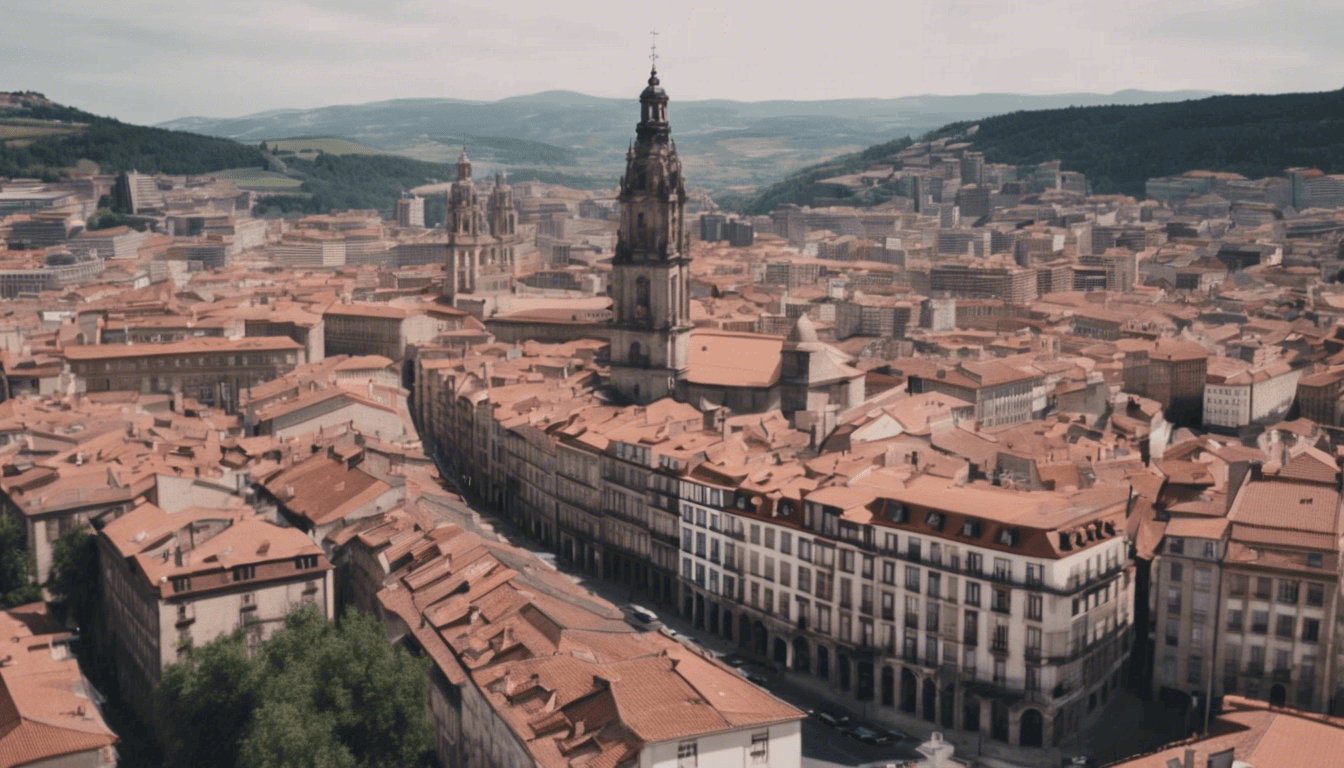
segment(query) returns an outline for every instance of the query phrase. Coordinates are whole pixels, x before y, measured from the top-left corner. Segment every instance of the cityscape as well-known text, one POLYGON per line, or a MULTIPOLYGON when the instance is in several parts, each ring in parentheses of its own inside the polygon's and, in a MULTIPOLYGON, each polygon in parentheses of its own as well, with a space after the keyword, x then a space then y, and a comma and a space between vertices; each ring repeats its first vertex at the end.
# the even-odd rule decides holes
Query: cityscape
POLYGON ((460 106, 461 124, 426 128, 395 102, 348 107, 368 129, 312 136, 310 113, 183 118, 150 127, 97 116, 31 88, 0 93, 0 639, 0 768, 317 768, 1030 768, 1264 768, 1344 765, 1344 158, 1344 91, 1250 96, 1166 90, 1009 110, 977 101, 943 124, 943 105, 893 126, 846 113, 847 139, 785 110, 733 134, 697 100, 681 133, 680 75, 656 32, 645 56, 609 65, 627 83, 621 141, 586 159, 584 109, 608 109, 558 92, 518 102, 546 117, 546 141, 525 115, 486 134, 492 101, 460 106))

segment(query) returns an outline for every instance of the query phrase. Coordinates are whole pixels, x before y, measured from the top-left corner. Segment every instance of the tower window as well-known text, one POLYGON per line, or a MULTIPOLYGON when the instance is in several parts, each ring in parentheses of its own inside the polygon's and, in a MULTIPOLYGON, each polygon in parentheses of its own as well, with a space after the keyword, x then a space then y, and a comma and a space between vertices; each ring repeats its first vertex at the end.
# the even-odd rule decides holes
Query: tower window
POLYGON ((635 286, 635 295, 634 317, 638 320, 648 320, 651 314, 650 301, 650 281, 646 276, 641 276, 636 279, 635 286))

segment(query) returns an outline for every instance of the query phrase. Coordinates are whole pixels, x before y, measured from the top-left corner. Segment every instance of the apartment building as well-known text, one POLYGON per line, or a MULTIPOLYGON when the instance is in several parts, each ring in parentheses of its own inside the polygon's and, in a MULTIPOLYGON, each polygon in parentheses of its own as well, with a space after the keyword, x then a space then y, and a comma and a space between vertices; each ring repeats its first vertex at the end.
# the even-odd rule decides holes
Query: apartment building
POLYGON ((106 644, 100 651, 114 660, 121 696, 144 718, 153 713, 153 692, 165 667, 182 660, 191 647, 206 644, 243 626, 251 643, 269 638, 295 606, 315 603, 329 619, 333 617, 332 566, 319 547, 298 529, 281 527, 258 517, 250 507, 211 508, 189 507, 172 513, 146 502, 106 525, 99 533, 101 580, 106 644))
POLYGON ((413 347, 427 343, 443 332, 463 329, 466 313, 448 306, 437 306, 430 309, 369 303, 336 303, 323 310, 325 354, 329 356, 342 354, 355 355, 379 355, 395 361, 403 361, 413 347))
POLYGON ((1215 365, 1219 358, 1209 362, 1210 368, 1204 395, 1204 425, 1228 428, 1236 428, 1254 424, 1272 423, 1286 416, 1298 393, 1298 384, 1305 372, 1300 368, 1295 369, 1285 362, 1278 362, 1255 368, 1243 366, 1230 367, 1215 365))
POLYGON ((1203 347, 1195 342, 1171 339, 1161 339, 1156 342, 1136 341, 1122 341, 1119 346, 1124 353, 1123 364, 1124 391, 1155 400, 1162 404, 1173 421, 1192 423, 1202 418, 1204 389, 1207 383, 1208 353, 1203 347))
POLYGON ((419 535, 379 536, 377 526, 349 540, 349 550, 370 549, 369 555, 358 558, 383 585, 374 598, 392 634, 433 659, 429 703, 436 734, 435 755, 445 768, 535 765, 550 768, 575 768, 592 764, 639 765, 661 768, 697 766, 774 766, 798 768, 802 712, 770 696, 701 651, 654 632, 635 632, 614 606, 589 593, 527 553, 449 525, 419 535))
POLYGON ((1026 422, 1039 415, 1045 408, 1045 377, 1040 373, 1013 367, 1005 363, 992 361, 963 362, 950 369, 939 367, 930 374, 910 372, 910 393, 938 392, 956 397, 974 406, 974 417, 981 427, 992 427, 1026 422))
POLYGON ((1340 542, 1344 529, 1341 517, 1337 467, 1331 457, 1312 450, 1301 454, 1273 477, 1254 476, 1242 487, 1227 515, 1231 523, 1219 592, 1222 614, 1213 628, 1218 641, 1215 657, 1215 695, 1233 693, 1312 711, 1337 711, 1344 703, 1344 679, 1338 639, 1340 542))
POLYGON ((220 407, 231 412, 237 409, 239 392, 262 382, 284 375, 303 362, 303 347, 292 339, 277 336, 235 339, 204 337, 175 342, 127 345, 93 345, 69 347, 64 350, 67 371, 80 392, 135 391, 145 393, 175 393, 194 398, 203 405, 220 407))
POLYGON ((955 487, 946 479, 918 476, 870 487, 828 486, 789 498, 809 484, 787 470, 774 493, 745 482, 739 487, 707 481, 713 473, 694 472, 677 485, 682 516, 683 611, 696 622, 794 671, 818 676, 838 698, 868 703, 868 712, 899 723, 931 723, 948 732, 981 733, 1018 757, 1050 747, 1083 724, 1117 688, 1128 655, 1132 590, 1123 532, 1124 490, 1110 489, 1075 496, 1015 492, 989 487, 955 487), (1042 508, 1052 508, 1047 528, 1027 525, 1042 508))

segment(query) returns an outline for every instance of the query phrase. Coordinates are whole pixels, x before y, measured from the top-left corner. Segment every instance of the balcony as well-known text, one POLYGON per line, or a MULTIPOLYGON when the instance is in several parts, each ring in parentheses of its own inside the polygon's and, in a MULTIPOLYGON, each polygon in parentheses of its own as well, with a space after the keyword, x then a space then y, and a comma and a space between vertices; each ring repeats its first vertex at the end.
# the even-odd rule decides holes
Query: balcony
POLYGON ((1041 659, 1041 651, 1040 647, 1029 646, 1024 649, 1024 656, 1027 661, 1039 662, 1041 659))
POLYGON ((904 624, 905 628, 918 629, 918 615, 907 613, 904 620, 904 624))
POLYGON ((883 608, 881 616, 882 619, 888 621, 894 621, 895 614, 894 609, 890 608, 883 608))
POLYGON ((1263 664, 1252 663, 1247 665, 1246 673, 1248 677, 1259 678, 1264 677, 1264 669, 1263 664))
POLYGON ((1286 683, 1291 681, 1291 670, 1286 668, 1276 668, 1271 672, 1272 681, 1286 683))
POLYGON ((1005 654, 1009 653, 1009 645, 1007 639, 996 638, 991 642, 990 649, 993 653, 1005 654))
POLYGON ((976 647, 978 644, 978 637, 976 633, 968 633, 963 635, 962 640, 962 644, 968 647, 976 647))

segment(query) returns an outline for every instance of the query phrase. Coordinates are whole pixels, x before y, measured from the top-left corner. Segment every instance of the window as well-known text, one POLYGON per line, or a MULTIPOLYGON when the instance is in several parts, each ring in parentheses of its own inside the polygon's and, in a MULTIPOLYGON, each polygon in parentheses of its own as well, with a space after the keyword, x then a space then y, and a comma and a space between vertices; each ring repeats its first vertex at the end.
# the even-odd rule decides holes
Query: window
POLYGON ((1010 613, 1011 601, 1010 597, 1011 591, 1004 589, 993 589, 992 600, 993 600, 992 609, 997 612, 1004 613, 1010 613))
POLYGON ((973 574, 979 574, 983 572, 982 557, 979 553, 969 552, 967 555, 967 571, 973 574))
POLYGON ((1203 545, 1203 556, 1207 559, 1214 559, 1216 556, 1216 550, 1214 542, 1210 541, 1205 541, 1203 545))
POLYGON ((913 566, 907 566, 905 583, 906 589, 918 593, 920 590, 920 568, 913 566))
POLYGON ((1283 604, 1296 605, 1298 601, 1300 581, 1292 580, 1279 580, 1278 585, 1278 602, 1283 604))
POLYGON ((1271 597, 1272 579, 1265 577, 1256 577, 1255 598, 1267 600, 1271 597))
POLYGON ((965 601, 968 606, 974 606, 978 607, 980 604, 980 585, 978 582, 966 581, 965 601))
POLYGON ((1198 685, 1202 684, 1202 656, 1196 655, 1191 655, 1188 660, 1187 673, 1187 683, 1190 685, 1198 685))
POLYGON ((755 524, 750 524, 750 542, 758 546, 761 542, 761 530, 759 525, 755 524))
POLYGON ((1181 589, 1174 587, 1170 587, 1167 591, 1167 608, 1169 613, 1180 614, 1182 605, 1181 595, 1181 589))
POLYGON ((1165 641, 1168 646, 1175 646, 1179 644, 1180 626, 1178 620, 1169 620, 1166 622, 1165 641))
POLYGON ((775 543, 774 541, 775 537, 775 530, 771 528, 766 528, 764 532, 764 546, 769 549, 774 549, 775 543))
POLYGON ((994 558, 994 579, 1006 581, 1011 580, 1011 562, 1004 558, 994 558))
POLYGON ((1240 632, 1243 628, 1243 611, 1238 609, 1230 609, 1228 613, 1228 623, 1227 630, 1234 632, 1240 632))
POLYGON ((1168 538, 1167 550, 1169 553, 1176 554, 1184 554, 1184 544, 1183 539, 1176 537, 1168 538))
POLYGON ((1303 621, 1301 639, 1305 642, 1318 642, 1319 636, 1319 620, 1314 618, 1304 618, 1303 621))
POLYGON ((768 732, 752 734, 750 757, 751 764, 756 765, 761 765, 768 764, 768 754, 769 736, 768 732))
POLYGON ((1210 589, 1212 585, 1212 569, 1207 566, 1200 565, 1194 568, 1194 581, 1196 588, 1203 589, 1210 589))
POLYGON ((1042 630, 1038 627, 1027 627, 1027 633, 1025 653, 1028 659, 1038 660, 1041 655, 1042 630))
POLYGON ((1173 581, 1181 581, 1183 578, 1183 564, 1179 562, 1173 561, 1169 565, 1170 579, 1173 581))
POLYGON ((1026 613, 1028 619, 1035 620, 1042 620, 1043 599, 1041 595, 1037 594, 1027 594, 1026 613))
POLYGON ((234 581, 248 580, 255 577, 255 565, 242 565, 234 567, 233 571, 234 581))
POLYGON ((1043 565, 1035 563, 1028 563, 1026 567, 1026 584, 1029 586, 1040 586, 1043 582, 1043 576, 1044 570, 1043 565))
POLYGON ((1248 582, 1248 577, 1244 575, 1237 575, 1235 574, 1231 576, 1230 594, 1235 595, 1245 595, 1247 590, 1248 582))
POLYGON ((681 742, 678 746, 678 759, 677 768, 697 768, 697 744, 694 740, 688 742, 681 742))
POLYGON ((914 561, 919 561, 921 558, 921 541, 917 538, 912 538, 907 539, 907 558, 914 561))
POLYGON ((306 569, 310 569, 318 567, 318 555, 304 555, 306 556, 301 556, 296 559, 296 567, 301 570, 306 569))
POLYGON ((174 591, 177 592, 189 591, 191 588, 191 578, 188 576, 183 576, 181 577, 173 577, 172 582, 174 591))
POLYGON ((1313 606, 1318 607, 1323 605, 1324 584, 1308 582, 1306 600, 1308 606, 1313 606))
POLYGON ((788 555, 792 554, 792 533, 785 531, 780 533, 779 551, 783 554, 788 555))
POLYGON ((853 573, 855 569, 855 553, 851 550, 840 550, 840 569, 847 573, 853 573))
POLYGON ((1319 568, 1323 566, 1323 556, 1318 553, 1308 554, 1308 566, 1311 567, 1319 568))
POLYGON ((928 576, 927 589, 927 596, 934 598, 941 598, 941 574, 931 571, 928 576))
POLYGON ((1252 612, 1251 633, 1262 635, 1267 633, 1269 616, 1267 611, 1262 611, 1256 610, 1252 612))
POLYGON ((1276 636, 1281 638, 1290 639, 1294 636, 1295 618, 1290 615, 1280 615, 1276 617, 1276 636))

